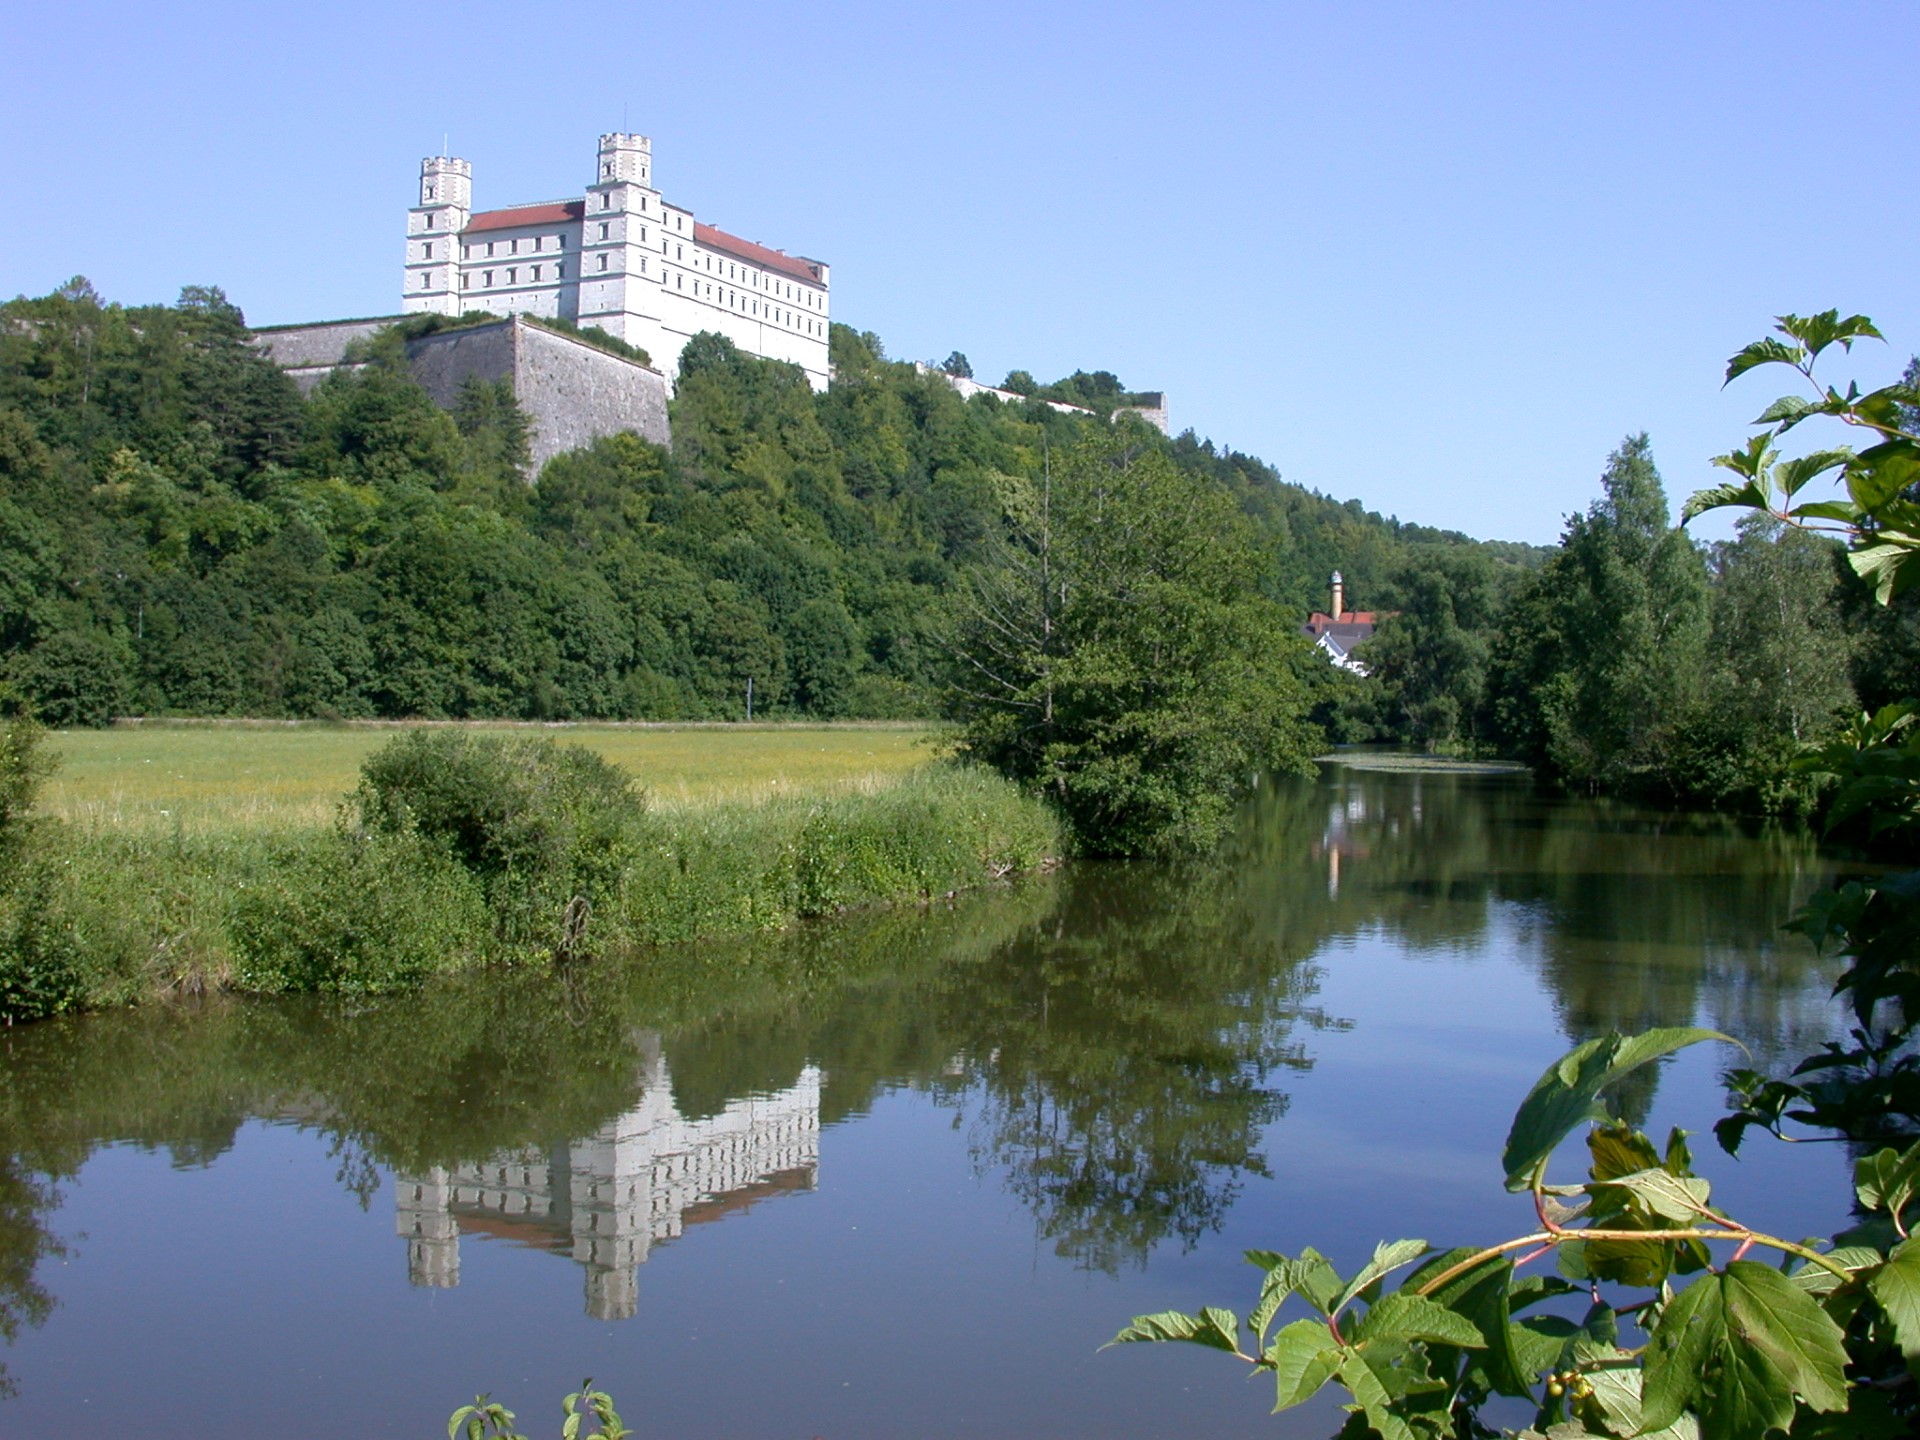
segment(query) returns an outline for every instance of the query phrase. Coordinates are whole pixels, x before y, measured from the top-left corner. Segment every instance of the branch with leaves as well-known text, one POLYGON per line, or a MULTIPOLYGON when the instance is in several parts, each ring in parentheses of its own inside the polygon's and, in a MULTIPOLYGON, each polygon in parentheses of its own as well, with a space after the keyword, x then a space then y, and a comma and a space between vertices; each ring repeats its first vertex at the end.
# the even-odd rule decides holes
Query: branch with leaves
POLYGON ((1727 362, 1726 383, 1762 366, 1783 365, 1800 374, 1814 393, 1786 395, 1769 406, 1752 423, 1763 428, 1741 449, 1714 458, 1714 464, 1733 472, 1738 479, 1691 496, 1683 511, 1683 522, 1714 508, 1733 507, 1764 511, 1789 525, 1837 534, 1849 539, 1851 565, 1884 604, 1920 579, 1920 505, 1913 497, 1920 480, 1920 434, 1913 424, 1920 393, 1905 381, 1864 393, 1851 381, 1844 391, 1815 377, 1816 361, 1833 346, 1849 352, 1857 339, 1885 339, 1865 315, 1840 318, 1837 309, 1806 317, 1789 314, 1777 317, 1777 334, 1747 345, 1727 362), (1789 430, 1816 417, 1828 417, 1865 433, 1869 442, 1864 450, 1845 446, 1817 450, 1800 457, 1782 459, 1777 443, 1789 430), (1831 472, 1844 488, 1847 499, 1800 501, 1810 482, 1831 472))
POLYGON ((1137 1317, 1112 1343, 1181 1341, 1223 1350, 1274 1376, 1277 1411, 1304 1403, 1331 1382, 1347 1390, 1354 1419, 1342 1433, 1408 1440, 1487 1434, 1476 1415, 1494 1395, 1531 1400, 1538 1413, 1526 1436, 1752 1440, 1793 1425, 1793 1435, 1906 1435, 1916 1409, 1906 1358, 1920 1355, 1920 1244, 1908 1237, 1908 1215, 1920 1190, 1920 1146, 1866 1156, 1856 1166, 1857 1199, 1870 1220, 1820 1247, 1753 1230, 1711 1204, 1709 1181, 1695 1174, 1684 1132, 1674 1131, 1663 1150, 1609 1113, 1603 1097, 1631 1071, 1691 1044, 1727 1036, 1680 1027, 1588 1040, 1543 1073, 1517 1112, 1504 1154, 1508 1190, 1531 1196, 1539 1228, 1490 1246, 1435 1251, 1422 1239, 1384 1242, 1350 1279, 1319 1253, 1247 1252, 1263 1279, 1246 1320, 1218 1307, 1137 1317), (1588 1123, 1589 1179, 1578 1185, 1547 1183, 1549 1157, 1582 1123, 1588 1123), (1560 1275, 1523 1275, 1522 1268, 1552 1255, 1560 1275), (1311 1313, 1274 1329, 1290 1302, 1311 1313), (1607 1298, 1617 1286, 1649 1292, 1630 1301, 1607 1298), (1566 1313, 1566 1301, 1586 1296, 1584 1314, 1566 1313), (1778 1267, 1748 1256, 1773 1251, 1778 1267), (1413 1266, 1395 1289, 1388 1277, 1413 1266))

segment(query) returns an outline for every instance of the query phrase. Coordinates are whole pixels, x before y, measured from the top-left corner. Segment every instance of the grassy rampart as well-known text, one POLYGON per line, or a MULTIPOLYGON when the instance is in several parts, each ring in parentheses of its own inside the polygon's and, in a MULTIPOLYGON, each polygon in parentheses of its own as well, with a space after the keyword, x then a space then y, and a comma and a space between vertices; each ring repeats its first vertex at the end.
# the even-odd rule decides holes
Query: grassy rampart
MULTIPOLYGON (((350 732, 289 731, 303 764, 220 784, 191 772, 233 737, 193 729, 110 733, 107 742, 131 747, 116 770, 64 735, 68 772, 20 840, 0 896, 0 1012, 18 1018, 194 991, 373 993, 408 988, 431 976, 486 965, 618 956, 644 945, 767 929, 853 907, 920 901, 1042 866, 1059 853, 1062 840, 1049 810, 992 775, 933 759, 914 733, 901 730, 595 731, 565 736, 594 742, 594 754, 557 747, 544 731, 440 729, 371 737, 365 751, 384 741, 351 796, 333 769, 350 732), (603 751, 650 748, 664 803, 603 751), (324 802, 314 777, 325 774, 337 786, 324 802), (678 747, 689 761, 677 768, 661 757, 678 747)), ((256 765, 274 730, 241 731, 256 765)))

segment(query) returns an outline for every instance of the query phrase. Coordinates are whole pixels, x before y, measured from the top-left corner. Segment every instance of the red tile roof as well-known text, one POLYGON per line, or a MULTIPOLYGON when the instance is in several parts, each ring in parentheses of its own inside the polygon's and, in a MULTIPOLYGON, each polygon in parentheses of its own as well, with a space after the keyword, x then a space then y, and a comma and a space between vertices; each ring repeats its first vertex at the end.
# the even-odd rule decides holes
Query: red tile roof
POLYGON ((1337 618, 1324 612, 1314 611, 1303 629, 1310 635, 1317 636, 1332 627, 1366 626, 1370 630, 1376 626, 1380 617, 1378 612, 1343 611, 1337 618))
POLYGON ((464 233, 469 233, 539 225, 561 224, 582 220, 585 210, 585 200, 566 201, 527 205, 472 214, 464 233))
MULTIPOLYGON (((818 266, 814 263, 733 235, 712 226, 695 222, 695 242, 732 255, 741 260, 816 286, 821 284, 818 266)), ((543 225, 563 224, 583 220, 585 213, 584 199, 521 206, 474 213, 462 234, 543 225)))
POLYGON ((694 229, 696 242, 730 254, 749 263, 793 277, 806 283, 819 286, 820 279, 817 267, 810 262, 732 235, 708 224, 696 222, 694 229))

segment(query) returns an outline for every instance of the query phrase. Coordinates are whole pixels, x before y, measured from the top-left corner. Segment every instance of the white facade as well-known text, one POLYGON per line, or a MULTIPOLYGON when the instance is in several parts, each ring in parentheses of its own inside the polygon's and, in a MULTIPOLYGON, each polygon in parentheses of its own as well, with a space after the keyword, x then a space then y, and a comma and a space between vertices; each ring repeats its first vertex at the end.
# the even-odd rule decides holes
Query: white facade
POLYGON ((403 312, 530 314, 595 326, 647 351, 655 366, 674 377, 684 343, 700 330, 721 333, 746 353, 799 365, 816 391, 828 386, 829 267, 821 262, 786 254, 696 221, 691 210, 667 203, 651 182, 650 139, 636 134, 601 135, 595 179, 582 198, 472 212, 470 163, 445 156, 422 161, 418 204, 409 210, 403 312))

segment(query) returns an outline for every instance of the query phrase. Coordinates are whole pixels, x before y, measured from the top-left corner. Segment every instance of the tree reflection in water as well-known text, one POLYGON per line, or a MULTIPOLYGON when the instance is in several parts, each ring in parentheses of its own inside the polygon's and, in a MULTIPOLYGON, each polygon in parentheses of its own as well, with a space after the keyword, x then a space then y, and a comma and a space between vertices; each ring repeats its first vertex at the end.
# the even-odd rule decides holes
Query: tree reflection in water
MULTIPOLYGON (((1286 1076, 1312 1065, 1316 1036, 1348 1025, 1315 1004, 1325 954, 1360 935, 1388 939, 1408 963, 1501 961, 1530 967, 1547 988, 1567 1039, 1693 1020, 1735 1033, 1762 1058, 1810 1050, 1829 1024, 1822 965, 1778 923, 1829 870, 1803 836, 1744 832, 1718 819, 1540 797, 1522 781, 1461 774, 1385 774, 1334 766, 1317 782, 1261 788, 1225 853, 1201 865, 1086 865, 988 897, 862 916, 772 936, 595 962, 562 976, 513 972, 463 978, 384 1002, 210 1003, 49 1022, 0 1035, 0 1337, 41 1322, 53 1302, 37 1276, 51 1253, 57 1189, 104 1142, 163 1148, 183 1167, 214 1163, 250 1118, 288 1118, 321 1133, 337 1153, 341 1182, 367 1200, 384 1171, 448 1170, 588 1136, 640 1103, 656 1035, 676 1114, 694 1124, 747 1096, 782 1093, 817 1066, 821 1126, 858 1115, 890 1088, 915 1086, 965 1116, 975 1164, 1032 1209, 1039 1233, 1070 1262, 1106 1272, 1141 1263, 1161 1243, 1191 1244, 1221 1223, 1244 1184, 1284 1159, 1269 1130, 1287 1112, 1286 1076)), ((1656 1071, 1633 1103, 1644 1112, 1656 1071)))

